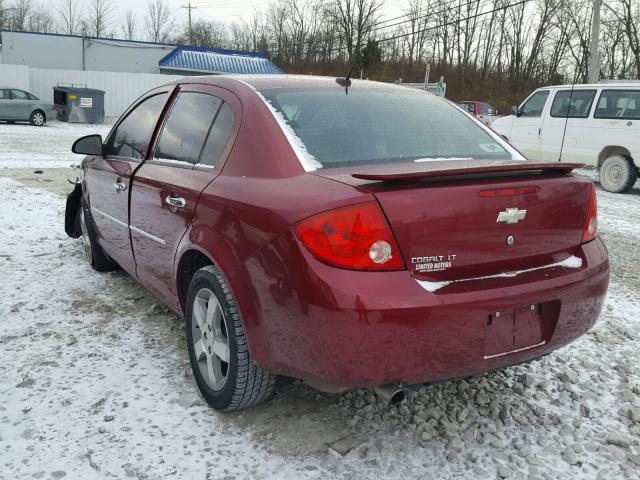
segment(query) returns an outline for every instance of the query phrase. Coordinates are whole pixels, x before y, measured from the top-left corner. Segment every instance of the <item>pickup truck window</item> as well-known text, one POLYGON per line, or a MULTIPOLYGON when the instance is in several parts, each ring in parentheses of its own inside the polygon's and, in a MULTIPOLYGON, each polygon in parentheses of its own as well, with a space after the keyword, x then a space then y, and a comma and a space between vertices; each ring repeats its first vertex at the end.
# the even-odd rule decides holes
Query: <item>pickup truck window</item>
POLYGON ((552 105, 550 113, 551 117, 572 118, 588 118, 593 100, 595 96, 595 90, 561 90, 556 92, 552 105))
POLYGON ((152 132, 159 116, 166 101, 167 97, 167 93, 162 93, 150 97, 146 99, 132 110, 123 121, 118 124, 114 131, 110 136, 105 149, 105 156, 116 156, 136 159, 140 159, 144 158, 152 132))
POLYGON ((640 90, 603 90, 599 98, 593 118, 617 119, 619 118, 628 119, 640 119, 640 90))
POLYGON ((521 117, 541 117, 543 109, 549 95, 549 90, 543 90, 535 93, 529 98, 521 108, 521 117))
POLYGON ((181 162, 192 164, 198 163, 202 148, 213 121, 222 103, 221 99, 212 95, 194 92, 182 92, 176 100, 161 133, 154 157, 155 159, 181 162))

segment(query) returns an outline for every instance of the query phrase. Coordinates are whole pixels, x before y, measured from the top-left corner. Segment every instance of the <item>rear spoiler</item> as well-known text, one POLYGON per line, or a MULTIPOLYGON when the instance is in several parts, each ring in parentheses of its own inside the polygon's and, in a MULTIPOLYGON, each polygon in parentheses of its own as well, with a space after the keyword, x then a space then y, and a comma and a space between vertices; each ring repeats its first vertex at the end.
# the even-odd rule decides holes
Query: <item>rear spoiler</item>
POLYGON ((423 179, 496 173, 522 172, 527 171, 543 172, 567 174, 575 169, 584 167, 584 164, 574 163, 548 163, 520 162, 518 163, 509 163, 501 165, 494 165, 439 169, 430 170, 417 172, 413 171, 401 173, 353 173, 351 176, 358 179, 387 182, 391 182, 407 184, 416 183, 423 179))

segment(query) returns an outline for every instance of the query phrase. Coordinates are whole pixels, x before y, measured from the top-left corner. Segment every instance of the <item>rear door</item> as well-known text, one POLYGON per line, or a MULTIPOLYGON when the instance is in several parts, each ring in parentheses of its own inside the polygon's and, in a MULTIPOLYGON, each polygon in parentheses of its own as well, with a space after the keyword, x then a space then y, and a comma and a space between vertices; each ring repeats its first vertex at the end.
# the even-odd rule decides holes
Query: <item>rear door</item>
POLYGON ((108 255, 124 268, 131 273, 135 271, 130 239, 128 214, 131 177, 146 156, 154 130, 169 96, 169 88, 157 90, 142 99, 133 106, 113 128, 105 144, 105 156, 92 158, 85 180, 85 186, 89 201, 91 212, 97 226, 99 242, 108 255))
POLYGON ((178 245, 190 223, 201 193, 220 171, 222 154, 233 129, 239 125, 240 115, 233 115, 240 110, 239 101, 228 91, 210 86, 184 85, 180 89, 159 133, 152 158, 144 163, 136 173, 133 181, 130 212, 132 244, 137 266, 137 274, 140 281, 168 303, 178 304, 177 290, 173 277, 174 256, 178 245))
POLYGON ((540 141, 542 129, 542 118, 549 95, 550 90, 540 90, 533 93, 523 104, 519 109, 520 115, 514 118, 513 123, 510 140, 524 156, 531 160, 540 160, 540 141))

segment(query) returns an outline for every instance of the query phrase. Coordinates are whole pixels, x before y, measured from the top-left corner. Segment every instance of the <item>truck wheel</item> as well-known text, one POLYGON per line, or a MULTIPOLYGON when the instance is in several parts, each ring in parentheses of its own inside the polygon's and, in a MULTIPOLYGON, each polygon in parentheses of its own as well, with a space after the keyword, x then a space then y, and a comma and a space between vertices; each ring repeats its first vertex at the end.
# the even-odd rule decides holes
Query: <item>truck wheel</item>
POLYGON ((95 224, 92 216, 83 199, 81 202, 81 207, 78 211, 80 228, 82 233, 81 237, 82 239, 86 259, 93 269, 97 271, 112 271, 120 268, 117 263, 112 260, 103 250, 97 241, 95 224))
POLYGON ((212 265, 201 268, 196 272, 189 286, 186 302, 186 321, 187 347, 194 376, 199 389, 207 402, 215 409, 230 411, 246 408, 267 400, 273 393, 277 377, 262 370, 251 357, 236 302, 230 289, 219 269, 212 265))
POLYGON ((32 112, 29 119, 30 124, 36 126, 41 126, 45 124, 46 120, 44 113, 41 111, 37 110, 33 112, 32 112))
POLYGON ((627 193, 634 185, 638 176, 638 169, 630 158, 620 155, 612 155, 605 160, 600 169, 599 178, 600 176, 600 183, 605 190, 614 193, 627 193))

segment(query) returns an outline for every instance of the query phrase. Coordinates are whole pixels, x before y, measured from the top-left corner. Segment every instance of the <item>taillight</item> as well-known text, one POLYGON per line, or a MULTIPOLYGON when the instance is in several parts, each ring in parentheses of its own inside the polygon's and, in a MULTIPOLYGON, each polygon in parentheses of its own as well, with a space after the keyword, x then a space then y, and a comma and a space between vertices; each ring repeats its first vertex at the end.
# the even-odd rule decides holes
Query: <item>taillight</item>
POLYGON ((55 104, 53 104, 51 108, 52 111, 56 111, 57 109, 57 105, 55 104))
POLYGON ((586 214, 581 243, 585 243, 594 239, 597 235, 597 210, 596 191, 593 182, 590 186, 590 195, 586 214))
POLYGON ((365 203, 321 213, 297 223, 294 228, 298 237, 311 254, 325 263, 338 267, 357 270, 403 270, 405 267, 395 240, 383 214, 376 202, 365 203))

